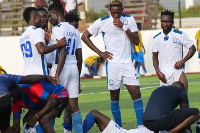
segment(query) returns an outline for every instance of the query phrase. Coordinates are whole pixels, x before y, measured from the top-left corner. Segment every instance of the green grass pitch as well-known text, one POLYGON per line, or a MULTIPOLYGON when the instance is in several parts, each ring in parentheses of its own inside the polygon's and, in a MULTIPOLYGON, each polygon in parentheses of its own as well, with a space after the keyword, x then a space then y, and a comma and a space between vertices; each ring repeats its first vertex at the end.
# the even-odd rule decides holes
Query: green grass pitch
MULTIPOLYGON (((87 113, 91 110, 98 110, 109 117, 113 119, 110 109, 110 96, 109 92, 106 88, 106 79, 82 79, 81 82, 82 90, 81 94, 79 98, 79 105, 83 121, 87 113)), ((134 112, 131 98, 128 92, 125 88, 121 87, 120 98, 120 103, 121 113, 122 117, 123 127, 127 129, 136 128, 136 123, 135 112, 134 112)), ((200 74, 197 74, 193 75, 187 75, 189 84, 189 89, 188 93, 190 102, 190 107, 196 107, 200 109, 200 74)), ((142 98, 144 103, 144 107, 145 107, 148 99, 153 90, 157 88, 159 85, 159 81, 157 77, 139 77, 141 89, 142 98)), ((62 118, 58 118, 60 119, 56 119, 56 123, 55 128, 57 133, 63 133, 63 129, 61 125, 63 121, 62 122, 62 118)), ((91 130, 90 129, 89 133, 99 133, 98 126, 97 128, 96 123, 91 130)), ((195 130, 196 124, 193 124, 192 127, 193 133, 195 130)))

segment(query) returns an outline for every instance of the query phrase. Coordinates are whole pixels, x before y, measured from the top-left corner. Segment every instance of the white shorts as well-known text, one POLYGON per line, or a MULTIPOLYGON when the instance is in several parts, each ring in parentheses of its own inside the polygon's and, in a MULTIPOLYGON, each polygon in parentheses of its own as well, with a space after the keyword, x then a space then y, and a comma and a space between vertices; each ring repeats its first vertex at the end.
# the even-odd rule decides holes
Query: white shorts
POLYGON ((102 132, 103 133, 127 133, 127 130, 126 130, 122 128, 116 123, 112 120, 110 120, 109 124, 107 126, 102 132))
POLYGON ((136 71, 133 64, 132 63, 124 64, 120 64, 108 63, 106 64, 107 80, 107 86, 109 90, 115 90, 120 88, 121 83, 125 85, 132 85, 139 86, 139 80, 137 76, 136 71))
POLYGON ((127 130, 122 128, 112 120, 110 120, 109 124, 107 126, 102 132, 103 133, 153 133, 155 132, 151 131, 145 127, 142 127, 134 129, 127 130))
POLYGON ((173 82, 178 81, 179 81, 180 75, 181 77, 182 72, 184 72, 184 69, 177 69, 169 76, 167 76, 165 75, 167 82, 168 83, 163 83, 160 79, 160 86, 167 86, 172 84, 173 82))
MULTIPOLYGON (((77 98, 79 95, 79 73, 78 68, 76 64, 68 64, 62 69, 59 79, 60 77, 60 84, 67 88, 68 94, 69 94, 69 98, 77 98)), ((50 76, 55 76, 56 68, 57 70, 57 65, 55 65, 57 64, 53 65, 50 72, 50 76)))

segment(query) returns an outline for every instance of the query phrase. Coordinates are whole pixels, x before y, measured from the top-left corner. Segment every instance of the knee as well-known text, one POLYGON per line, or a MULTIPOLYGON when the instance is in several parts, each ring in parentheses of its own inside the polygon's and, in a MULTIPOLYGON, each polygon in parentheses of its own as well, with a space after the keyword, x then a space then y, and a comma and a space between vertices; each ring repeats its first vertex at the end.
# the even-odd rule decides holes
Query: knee
POLYGON ((51 120, 49 118, 44 116, 45 117, 40 118, 39 123, 42 127, 44 127, 49 124, 50 126, 51 120))
POLYGON ((94 115, 98 113, 98 111, 96 110, 91 110, 90 113, 94 115))

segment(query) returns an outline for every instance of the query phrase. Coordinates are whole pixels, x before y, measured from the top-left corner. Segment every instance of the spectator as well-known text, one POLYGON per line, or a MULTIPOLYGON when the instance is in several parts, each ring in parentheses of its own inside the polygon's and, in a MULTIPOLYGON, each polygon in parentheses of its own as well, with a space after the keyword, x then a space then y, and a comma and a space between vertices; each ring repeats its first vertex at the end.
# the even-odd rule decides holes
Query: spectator
POLYGON ((48 6, 45 0, 36 0, 36 8, 39 8, 43 7, 48 8, 48 6))
POLYGON ((64 4, 65 4, 66 15, 67 14, 72 14, 76 15, 78 11, 78 6, 82 5, 83 3, 83 1, 81 0, 61 0, 61 3, 64 4))

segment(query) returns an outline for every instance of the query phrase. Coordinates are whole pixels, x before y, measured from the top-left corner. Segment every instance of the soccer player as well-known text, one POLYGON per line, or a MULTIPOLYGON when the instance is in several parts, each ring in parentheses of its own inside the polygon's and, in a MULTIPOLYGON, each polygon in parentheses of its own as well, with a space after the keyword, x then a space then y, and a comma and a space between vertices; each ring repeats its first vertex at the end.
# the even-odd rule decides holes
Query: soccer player
POLYGON ((177 81, 181 81, 184 85, 187 92, 188 89, 188 84, 186 75, 184 71, 185 62, 189 60, 194 54, 196 51, 195 47, 192 41, 187 36, 184 32, 177 30, 176 30, 172 28, 174 21, 174 12, 167 10, 165 10, 161 12, 161 26, 163 30, 163 31, 154 36, 153 41, 153 65, 160 81, 160 85, 170 85, 174 82, 177 81), (183 57, 183 46, 189 49, 187 55, 183 57))
POLYGON ((121 127, 116 123, 112 120, 103 114, 96 110, 91 110, 93 111, 89 111, 91 112, 87 114, 85 120, 83 122, 83 127, 84 133, 86 133, 91 129, 95 122, 99 128, 100 132, 103 133, 123 133, 121 132, 126 133, 153 133, 155 132, 151 131, 145 127, 141 127, 134 129, 127 130, 122 128, 123 127, 121 127))
POLYGON ((23 126, 26 122, 26 128, 33 127, 34 127, 37 121, 38 121, 40 125, 45 133, 51 133, 55 132, 52 127, 51 125, 51 121, 58 117, 62 114, 62 112, 66 107, 68 103, 68 94, 67 90, 63 86, 59 84, 55 85, 49 82, 42 80, 42 81, 32 84, 22 84, 10 87, 10 93, 13 99, 12 105, 13 109, 13 129, 18 133, 20 133, 20 117, 22 112, 22 108, 26 108, 30 110, 26 113, 26 114, 23 119, 23 126))
POLYGON ((79 21, 81 20, 78 15, 70 14, 66 14, 65 17, 65 21, 72 25, 77 29, 78 29, 79 25, 79 21))
POLYGON ((24 63, 24 68, 23 73, 24 75, 33 74, 42 74, 46 75, 47 73, 46 61, 44 55, 58 48, 62 47, 66 45, 66 41, 64 38, 60 40, 58 40, 58 44, 51 46, 45 46, 44 31, 40 28, 42 23, 41 22, 41 18, 36 8, 32 7, 29 7, 25 9, 23 13, 24 18, 28 25, 27 29, 22 34, 20 38, 20 47, 23 55, 24 63))
POLYGON ((22 76, 16 75, 4 74, 0 74, 0 105, 1 103, 0 110, 0 131, 3 133, 12 133, 10 126, 10 122, 11 106, 11 99, 9 91, 9 87, 18 83, 34 83, 39 81, 43 79, 50 81, 55 84, 55 80, 51 77, 43 75, 34 75, 22 76))
POLYGON ((144 63, 144 56, 143 56, 145 53, 145 49, 143 44, 141 32, 140 33, 141 27, 141 23, 137 23, 137 25, 139 32, 138 30, 139 39, 140 41, 138 45, 135 45, 135 61, 134 65, 137 71, 138 76, 141 76, 140 71, 140 66, 142 66, 144 72, 146 75, 147 71, 144 63))
POLYGON ((107 86, 110 91, 111 99, 111 110, 113 114, 115 122, 122 127, 121 115, 119 103, 120 86, 121 82, 125 85, 130 94, 133 101, 133 105, 135 110, 137 121, 138 126, 143 125, 142 119, 143 109, 143 103, 141 97, 139 82, 134 66, 132 65, 131 54, 131 43, 137 45, 139 44, 138 29, 134 18, 130 15, 122 14, 123 8, 123 3, 119 0, 111 0, 109 7, 110 15, 108 15, 95 21, 82 35, 82 39, 86 44, 90 48, 106 61, 107 79, 107 86), (104 52, 100 51, 93 43, 90 39, 91 36, 96 36, 100 33, 103 33, 106 51, 104 52))
POLYGON ((67 46, 60 49, 58 50, 60 51, 54 51, 54 58, 52 68, 50 73, 55 76, 56 80, 59 81, 64 86, 68 89, 69 97, 69 101, 70 111, 69 113, 72 118, 72 124, 68 122, 65 125, 66 132, 70 132, 72 125, 75 133, 81 133, 83 132, 82 125, 82 119, 81 114, 79 110, 78 104, 78 100, 80 84, 80 75, 79 77, 82 67, 82 49, 81 42, 78 30, 73 26, 66 22, 65 21, 63 10, 64 10, 60 1, 54 0, 52 5, 50 5, 48 10, 49 18, 50 23, 55 27, 52 30, 52 40, 50 40, 54 43, 55 39, 60 39, 65 37, 67 41, 67 46), (58 57, 59 54, 59 59, 58 57))
MULTIPOLYGON (((196 33, 195 37, 196 41, 196 45, 198 54, 198 59, 200 59, 200 31, 199 29, 196 33)), ((200 66, 200 61, 199 64, 200 66)))
POLYGON ((187 128, 189 128, 189 126, 195 122, 200 118, 200 114, 198 109, 196 108, 188 108, 188 101, 187 92, 185 91, 183 83, 176 81, 170 86, 164 86, 160 87, 153 91, 149 99, 143 115, 143 121, 145 126, 149 129, 156 132, 166 130, 170 133, 179 133, 187 128), (180 109, 176 109, 176 108, 180 103, 180 109))
POLYGON ((101 78, 101 77, 97 75, 99 67, 104 61, 105 60, 101 57, 97 55, 92 55, 94 56, 90 56, 87 58, 86 59, 84 62, 84 65, 88 68, 89 74, 84 74, 85 77, 94 78, 101 78))

